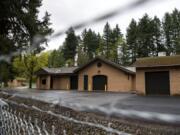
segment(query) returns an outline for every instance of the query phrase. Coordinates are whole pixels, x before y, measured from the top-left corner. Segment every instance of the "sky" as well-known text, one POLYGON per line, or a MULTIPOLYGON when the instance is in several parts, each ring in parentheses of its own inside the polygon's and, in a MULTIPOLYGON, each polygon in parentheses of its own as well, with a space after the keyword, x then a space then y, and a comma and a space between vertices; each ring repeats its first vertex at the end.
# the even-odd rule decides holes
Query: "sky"
MULTIPOLYGON (((52 24, 51 26, 53 29, 55 34, 58 32, 66 30, 71 26, 85 21, 90 20, 96 17, 117 9, 122 9, 127 6, 127 5, 136 1, 138 0, 43 0, 42 7, 40 8, 40 12, 39 17, 42 18, 46 10, 47 11, 51 14, 50 20, 52 24)), ((180 10, 180 0, 149 0, 149 2, 148 2, 143 5, 133 8, 126 10, 115 16, 96 23, 90 24, 86 26, 86 28, 90 28, 95 31, 98 32, 102 33, 103 32, 103 28, 106 22, 109 22, 110 26, 114 28, 117 23, 121 29, 121 30, 124 35, 129 24, 133 17, 137 21, 146 13, 152 17, 156 15, 157 16, 161 19, 163 18, 164 13, 168 12, 172 12, 173 9, 176 8, 180 10)), ((65 38, 65 34, 62 35, 49 41, 46 50, 50 50, 57 49, 61 46, 65 38)), ((82 28, 76 31, 75 31, 77 35, 81 34, 84 28, 82 28)))

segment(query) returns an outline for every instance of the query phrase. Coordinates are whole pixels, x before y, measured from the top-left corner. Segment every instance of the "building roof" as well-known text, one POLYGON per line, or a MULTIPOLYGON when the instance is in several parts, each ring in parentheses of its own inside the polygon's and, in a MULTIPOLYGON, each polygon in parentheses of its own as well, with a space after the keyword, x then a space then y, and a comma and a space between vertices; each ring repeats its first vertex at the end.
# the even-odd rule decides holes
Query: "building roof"
POLYGON ((137 59, 137 60, 133 65, 138 68, 139 66, 139 68, 148 67, 161 67, 176 66, 180 66, 180 55, 175 55, 177 56, 167 56, 153 57, 141 58, 137 59))
POLYGON ((67 67, 53 68, 43 67, 45 68, 41 68, 36 74, 40 75, 41 74, 73 74, 75 69, 79 68, 77 67, 67 67))
POLYGON ((131 67, 132 68, 128 67, 125 67, 110 61, 106 59, 99 57, 97 57, 95 58, 84 65, 80 67, 68 67, 54 68, 50 68, 46 67, 42 68, 38 71, 37 70, 36 75, 45 75, 49 74, 60 75, 65 75, 72 74, 76 73, 90 65, 92 63, 98 60, 99 60, 113 67, 125 72, 126 73, 131 74, 135 74, 135 69, 131 67))
POLYGON ((74 72, 78 72, 83 69, 85 68, 96 61, 99 60, 113 67, 125 72, 129 74, 135 74, 134 69, 127 68, 123 66, 120 65, 108 60, 101 57, 97 57, 87 63, 76 69, 74 72))

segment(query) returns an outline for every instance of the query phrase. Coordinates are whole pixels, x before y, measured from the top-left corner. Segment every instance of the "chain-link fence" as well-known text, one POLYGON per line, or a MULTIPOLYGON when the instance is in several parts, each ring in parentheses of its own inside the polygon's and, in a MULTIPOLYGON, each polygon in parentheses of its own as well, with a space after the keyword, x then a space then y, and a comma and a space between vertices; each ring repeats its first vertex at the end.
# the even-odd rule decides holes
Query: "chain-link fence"
POLYGON ((51 107, 47 110, 45 109, 46 107, 44 109, 34 106, 22 104, 17 102, 6 99, 1 100, 0 98, 0 135, 56 135, 54 134, 63 135, 96 135, 131 135, 117 129, 111 127, 112 122, 111 124, 110 122, 106 124, 106 123, 102 124, 100 120, 94 120, 90 121, 89 116, 83 119, 84 115, 82 115, 82 116, 78 114, 62 108, 58 108, 62 111, 62 114, 57 112, 56 113, 51 111, 51 107), (79 116, 74 116, 74 115, 78 115, 79 116), (4 102, 4 104, 1 103, 4 102))
MULTIPOLYGON (((25 116, 24 114, 18 113, 10 108, 6 105, 2 105, 0 109, 0 135, 55 135, 55 128, 52 124, 51 131, 47 130, 46 124, 45 122, 41 122, 44 124, 40 124, 38 123, 38 119, 34 119, 34 120, 29 116, 25 116)), ((66 134, 65 132, 64 135, 66 134)))

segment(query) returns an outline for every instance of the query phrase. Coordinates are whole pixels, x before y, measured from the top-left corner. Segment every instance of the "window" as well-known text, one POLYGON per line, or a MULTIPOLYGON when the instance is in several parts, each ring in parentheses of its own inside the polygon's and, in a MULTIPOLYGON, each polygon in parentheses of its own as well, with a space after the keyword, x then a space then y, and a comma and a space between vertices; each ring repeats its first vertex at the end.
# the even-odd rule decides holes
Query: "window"
POLYGON ((98 66, 100 68, 102 65, 101 61, 100 63, 99 61, 97 64, 97 68, 98 66))
POLYGON ((46 83, 46 79, 42 79, 42 84, 45 85, 46 83))

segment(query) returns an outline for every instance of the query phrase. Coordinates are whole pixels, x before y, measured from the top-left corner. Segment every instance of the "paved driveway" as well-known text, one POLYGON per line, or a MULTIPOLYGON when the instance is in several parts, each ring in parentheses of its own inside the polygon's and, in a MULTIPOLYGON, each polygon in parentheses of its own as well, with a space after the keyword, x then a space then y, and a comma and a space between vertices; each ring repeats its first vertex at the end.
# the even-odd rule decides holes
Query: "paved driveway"
POLYGON ((34 90, 23 89, 19 90, 7 90, 5 91, 14 95, 23 97, 32 98, 52 103, 57 104, 62 104, 77 110, 86 111, 91 111, 103 113, 109 115, 123 116, 137 118, 152 120, 158 120, 166 122, 180 123, 180 97, 160 96, 140 96, 133 94, 118 93, 92 92, 88 92, 66 91, 44 90, 34 90))

